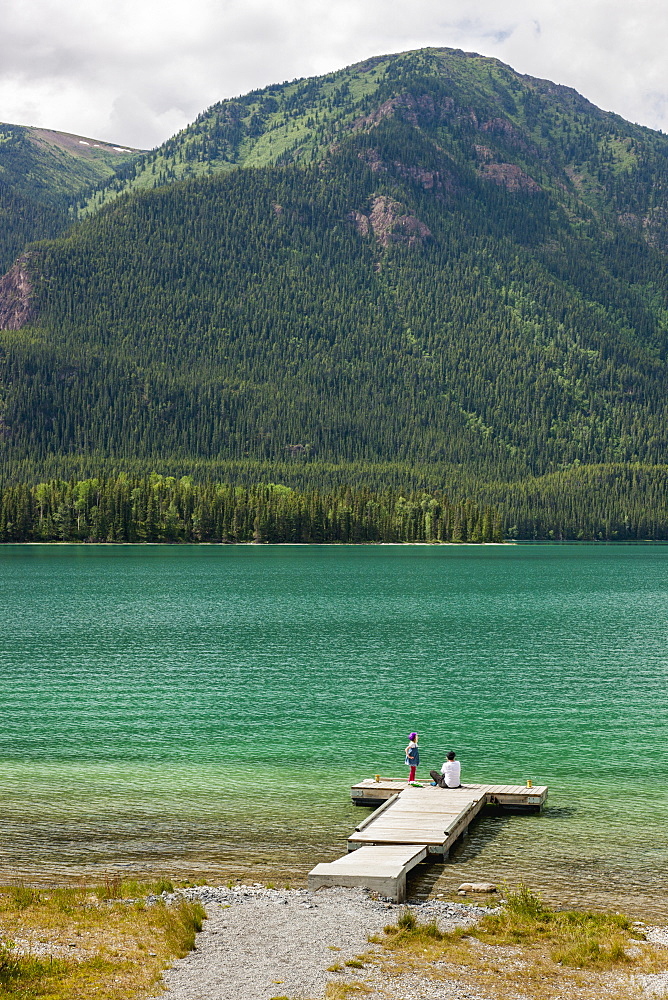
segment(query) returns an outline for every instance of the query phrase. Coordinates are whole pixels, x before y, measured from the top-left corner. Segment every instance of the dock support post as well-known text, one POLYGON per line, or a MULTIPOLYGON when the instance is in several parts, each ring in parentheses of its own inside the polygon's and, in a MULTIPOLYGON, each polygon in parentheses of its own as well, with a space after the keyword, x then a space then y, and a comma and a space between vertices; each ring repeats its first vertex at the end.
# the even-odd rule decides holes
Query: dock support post
POLYGON ((405 873, 399 878, 397 882, 396 889, 395 902, 400 903, 405 902, 406 898, 406 891, 407 877, 405 873))

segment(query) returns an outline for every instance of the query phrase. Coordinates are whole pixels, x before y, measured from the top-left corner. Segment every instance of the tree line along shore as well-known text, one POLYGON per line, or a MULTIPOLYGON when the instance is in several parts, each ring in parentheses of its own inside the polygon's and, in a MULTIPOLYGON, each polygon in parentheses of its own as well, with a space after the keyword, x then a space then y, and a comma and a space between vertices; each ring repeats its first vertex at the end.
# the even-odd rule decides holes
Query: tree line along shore
POLYGON ((0 500, 0 542, 78 541, 89 542, 371 543, 376 542, 502 542, 503 538, 501 511, 472 501, 451 502, 441 493, 416 492, 405 496, 399 492, 340 489, 332 492, 300 491, 274 484, 245 487, 223 484, 196 484, 188 477, 153 476, 134 480, 126 477, 63 481, 55 480, 30 487, 22 483, 5 488, 0 500))
POLYGON ((117 474, 94 478, 9 483, 0 488, 0 542, 329 543, 497 543, 510 540, 668 541, 668 468, 599 466, 572 470, 513 484, 469 485, 476 499, 462 497, 461 482, 454 496, 433 487, 404 489, 379 483, 375 488, 359 485, 290 486, 273 483, 196 482, 191 476, 117 474))

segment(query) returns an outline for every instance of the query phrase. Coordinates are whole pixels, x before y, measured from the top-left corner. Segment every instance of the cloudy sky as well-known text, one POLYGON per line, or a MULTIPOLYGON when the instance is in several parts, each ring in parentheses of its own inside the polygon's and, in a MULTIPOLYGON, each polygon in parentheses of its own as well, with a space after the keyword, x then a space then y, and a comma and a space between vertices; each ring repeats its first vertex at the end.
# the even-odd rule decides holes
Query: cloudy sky
POLYGON ((668 61, 664 51, 668 25, 668 6, 660 0, 448 0, 184 0, 178 4, 171 0, 3 0, 0 16, 0 121, 48 127, 145 149, 162 142, 212 103, 271 83, 323 73, 374 55, 424 46, 451 46, 500 58, 519 71, 572 86, 602 108, 616 112, 633 121, 668 131, 668 61))

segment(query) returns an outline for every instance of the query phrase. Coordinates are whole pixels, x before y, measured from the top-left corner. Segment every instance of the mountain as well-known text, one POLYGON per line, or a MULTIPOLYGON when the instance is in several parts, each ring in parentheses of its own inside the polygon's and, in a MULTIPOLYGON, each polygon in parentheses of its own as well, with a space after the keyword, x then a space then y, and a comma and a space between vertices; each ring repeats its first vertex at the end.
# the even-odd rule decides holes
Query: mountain
POLYGON ((441 488, 516 503, 518 534, 547 533, 584 520, 583 482, 601 490, 599 525, 606 521, 605 495, 636 503, 639 478, 627 470, 651 468, 652 496, 660 495, 668 436, 668 272, 667 199, 668 137, 599 110, 570 89, 520 75, 497 61, 453 50, 429 49, 374 59, 324 77, 277 86, 216 105, 159 149, 128 162, 89 197, 81 220, 61 238, 31 245, 0 282, 1 463, 5 481, 157 471, 248 482, 270 480, 299 485, 441 488))
POLYGON ((88 204, 95 207, 129 191, 144 190, 179 180, 227 172, 238 167, 262 167, 295 163, 307 165, 329 155, 332 146, 356 132, 372 130, 387 117, 402 120, 439 142, 459 162, 474 164, 480 174, 505 186, 525 183, 517 169, 529 168, 538 183, 562 202, 566 194, 596 212, 611 211, 628 226, 644 227, 654 241, 665 242, 663 201, 667 170, 665 136, 600 110, 572 89, 519 74, 497 60, 449 49, 428 49, 391 56, 377 57, 325 76, 269 87, 214 105, 169 141, 132 162, 121 176, 101 185, 88 204), (509 174, 498 167, 505 162, 516 169, 509 174))
POLYGON ((115 175, 118 167, 132 161, 140 151, 116 146, 96 140, 51 130, 0 123, 0 268, 6 270, 27 243, 40 238, 55 236, 64 231, 72 221, 78 200, 89 196, 91 190, 115 175))

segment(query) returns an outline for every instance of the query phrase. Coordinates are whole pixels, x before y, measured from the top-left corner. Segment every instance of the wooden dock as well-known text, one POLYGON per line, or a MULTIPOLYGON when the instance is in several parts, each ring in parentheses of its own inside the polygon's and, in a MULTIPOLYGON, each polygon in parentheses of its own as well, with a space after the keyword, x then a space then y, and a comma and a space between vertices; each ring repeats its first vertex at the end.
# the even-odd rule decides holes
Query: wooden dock
POLYGON ((407 786, 405 781, 390 779, 365 779, 351 789, 353 803, 361 805, 377 805, 376 810, 362 821, 348 839, 348 854, 332 862, 319 864, 308 874, 309 889, 335 885, 360 886, 374 890, 398 902, 405 900, 407 876, 410 870, 432 853, 446 859, 453 844, 467 832, 470 824, 487 805, 524 810, 541 810, 549 792, 546 786, 531 787, 512 785, 480 785, 468 784, 458 789, 443 789, 426 784, 422 787, 407 786))

